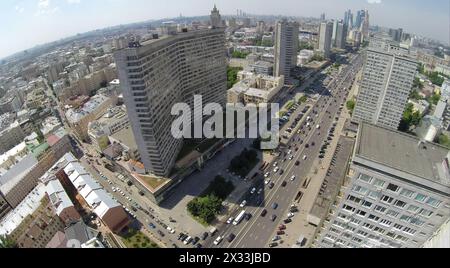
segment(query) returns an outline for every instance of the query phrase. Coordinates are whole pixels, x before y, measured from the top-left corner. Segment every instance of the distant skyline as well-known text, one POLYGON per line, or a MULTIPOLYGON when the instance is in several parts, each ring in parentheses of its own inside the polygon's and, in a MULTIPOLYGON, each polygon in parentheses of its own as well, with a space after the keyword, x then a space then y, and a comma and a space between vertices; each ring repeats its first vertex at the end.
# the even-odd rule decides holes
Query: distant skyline
POLYGON ((438 40, 448 45, 450 38, 450 0, 435 0, 431 1, 415 0, 283 0, 274 1, 254 0, 167 0, 163 1, 145 0, 1 0, 0 5, 0 34, 2 41, 0 45, 0 58, 6 57, 17 52, 80 33, 112 26, 148 20, 176 17, 181 14, 186 17, 208 15, 215 3, 222 15, 235 15, 238 8, 250 14, 266 15, 276 15, 314 17, 319 17, 321 13, 326 13, 328 19, 343 18, 345 10, 350 9, 355 13, 360 9, 369 9, 371 24, 395 28, 402 28, 406 31, 438 40))

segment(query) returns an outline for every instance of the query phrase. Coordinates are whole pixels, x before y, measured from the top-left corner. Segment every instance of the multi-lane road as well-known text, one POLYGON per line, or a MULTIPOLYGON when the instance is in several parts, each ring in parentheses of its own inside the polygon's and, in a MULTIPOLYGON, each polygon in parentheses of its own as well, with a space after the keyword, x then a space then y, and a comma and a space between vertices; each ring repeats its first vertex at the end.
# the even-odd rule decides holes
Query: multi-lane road
MULTIPOLYGON (((280 156, 273 161, 278 163, 279 168, 284 171, 281 176, 279 171, 274 175, 272 162, 266 170, 272 172, 269 177, 274 184, 273 189, 269 189, 268 185, 264 185, 262 178, 256 186, 263 189, 261 194, 247 194, 248 203, 244 210, 253 216, 248 221, 244 219, 239 225, 224 225, 217 235, 223 236, 224 240, 217 247, 238 248, 259 248, 268 246, 276 234, 277 228, 287 217, 290 208, 308 176, 313 168, 313 164, 319 155, 322 146, 328 139, 328 131, 339 116, 350 88, 354 81, 355 75, 362 66, 362 57, 358 54, 323 91, 319 99, 313 106, 311 115, 312 119, 310 128, 306 127, 306 122, 303 123, 300 133, 293 136, 288 144, 291 148, 282 148, 280 156), (231 233, 237 237, 230 243, 226 240, 231 233), (266 216, 260 216, 263 210, 267 211, 266 216), (292 155, 293 159, 284 161, 282 161, 292 155), (290 149, 292 154, 286 155, 290 149), (295 165, 298 160, 300 165, 295 165), (287 186, 282 186, 285 181, 287 186), (277 208, 273 208, 276 202, 277 208), (294 181, 290 179, 295 176, 294 181), (321 128, 316 128, 317 124, 321 128)), ((211 237, 204 246, 214 247, 211 237)), ((238 214, 243 208, 239 208, 233 214, 238 214)))

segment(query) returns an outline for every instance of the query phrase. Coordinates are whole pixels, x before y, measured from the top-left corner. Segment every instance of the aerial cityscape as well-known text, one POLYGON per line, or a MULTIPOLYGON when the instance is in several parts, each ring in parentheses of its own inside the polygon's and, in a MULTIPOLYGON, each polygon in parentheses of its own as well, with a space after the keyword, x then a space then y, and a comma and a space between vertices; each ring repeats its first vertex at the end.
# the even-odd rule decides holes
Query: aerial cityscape
POLYGON ((421 1, 359 0, 328 1, 218 1, 200 0, 136 1, 128 11, 121 1, 49 0, 6 1, 0 4, 0 21, 12 28, 0 31, 5 40, 0 47, 0 248, 146 248, 219 249, 386 248, 450 248, 450 2, 438 0, 430 8, 421 1), (70 27, 58 22, 65 15, 71 23, 70 27))

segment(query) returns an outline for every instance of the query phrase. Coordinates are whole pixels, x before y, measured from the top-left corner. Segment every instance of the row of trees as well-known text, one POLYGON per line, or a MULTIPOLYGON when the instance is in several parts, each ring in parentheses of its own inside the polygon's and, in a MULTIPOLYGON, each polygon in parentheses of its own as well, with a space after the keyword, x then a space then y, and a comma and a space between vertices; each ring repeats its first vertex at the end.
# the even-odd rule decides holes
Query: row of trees
POLYGON ((216 217, 220 212, 222 208, 222 203, 229 195, 233 191, 235 187, 232 182, 228 181, 224 178, 218 175, 210 184, 206 190, 200 196, 195 198, 187 204, 187 208, 190 213, 204 223, 209 224, 214 221, 216 217))
POLYGON ((251 53, 237 51, 233 51, 232 56, 234 58, 239 58, 244 59, 251 53))

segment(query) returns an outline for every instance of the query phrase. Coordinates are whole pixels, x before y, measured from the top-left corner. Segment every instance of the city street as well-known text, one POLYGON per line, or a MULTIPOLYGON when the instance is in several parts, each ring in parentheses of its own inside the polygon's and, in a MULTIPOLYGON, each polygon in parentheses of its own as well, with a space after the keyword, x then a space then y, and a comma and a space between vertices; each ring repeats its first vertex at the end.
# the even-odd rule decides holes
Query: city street
MULTIPOLYGON (((236 239, 232 243, 228 243, 225 239, 218 247, 258 248, 267 246, 276 228, 286 217, 290 206, 299 192, 301 186, 305 181, 310 173, 316 171, 312 167, 319 154, 320 148, 323 142, 327 137, 327 133, 335 119, 335 115, 339 117, 339 110, 342 103, 345 107, 344 101, 353 82, 355 71, 360 69, 362 65, 361 57, 357 57, 353 61, 351 65, 342 71, 341 75, 328 86, 330 92, 324 92, 316 104, 313 109, 317 113, 317 117, 313 119, 312 125, 313 127, 305 132, 307 136, 301 135, 293 137, 292 141, 298 141, 299 137, 304 142, 300 147, 296 142, 292 142, 292 147, 299 147, 299 151, 291 153, 294 157, 292 161, 280 165, 280 169, 284 169, 283 175, 271 175, 270 177, 275 184, 274 189, 270 190, 266 187, 265 194, 262 199, 262 204, 254 206, 250 205, 246 208, 247 213, 251 213, 253 217, 247 222, 243 222, 237 226, 229 227, 225 230, 221 230, 220 235, 226 238, 232 233, 236 235, 236 239), (267 214, 264 218, 260 216, 264 209, 267 210, 267 214), (295 166, 295 161, 300 161, 299 166, 295 166), (271 208, 275 203, 278 205, 276 209, 271 208), (287 183, 286 187, 281 186, 284 181, 287 183), (320 129, 315 128, 316 124, 320 124, 320 129), (295 175, 295 181, 290 180, 293 175, 295 175), (272 220, 274 214, 276 219, 272 220)), ((283 159, 275 160, 281 163, 283 159)), ((269 169, 273 169, 271 164, 269 169)))

